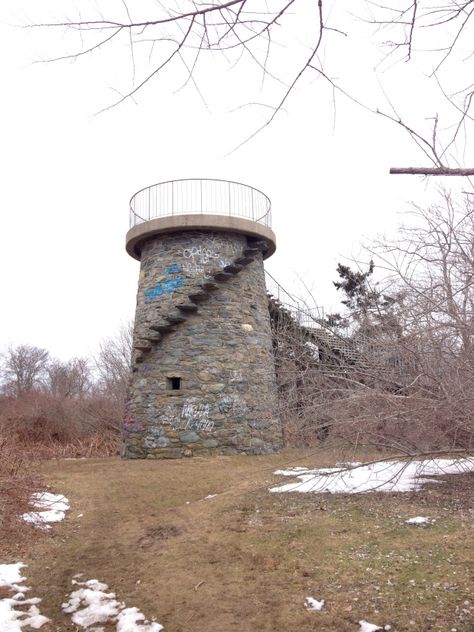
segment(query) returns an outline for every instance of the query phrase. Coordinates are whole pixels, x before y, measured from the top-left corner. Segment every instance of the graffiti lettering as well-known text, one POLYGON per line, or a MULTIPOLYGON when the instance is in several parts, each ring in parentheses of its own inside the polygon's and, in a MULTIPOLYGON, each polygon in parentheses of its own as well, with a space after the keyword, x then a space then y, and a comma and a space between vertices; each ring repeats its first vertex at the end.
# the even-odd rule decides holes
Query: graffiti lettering
POLYGON ((241 401, 238 397, 234 396, 224 396, 219 402, 218 406, 220 413, 225 414, 230 414, 236 416, 241 416, 247 414, 247 407, 246 403, 241 401))
POLYGON ((194 429, 200 431, 211 431, 215 423, 209 420, 210 405, 207 404, 184 403, 181 413, 181 418, 185 423, 185 429, 194 429))
POLYGON ((219 255, 208 248, 204 248, 202 246, 187 248, 182 251, 182 256, 186 259, 197 259, 202 264, 206 264, 210 261, 214 259, 219 259, 219 255))
POLYGON ((164 295, 168 295, 173 293, 177 289, 183 285, 184 280, 182 276, 177 276, 181 270, 180 266, 175 263, 166 268, 164 271, 164 275, 172 275, 167 278, 157 283, 155 286, 147 288, 145 292, 145 303, 159 298, 164 295))
POLYGON ((201 274, 205 272, 205 266, 212 262, 216 262, 221 268, 231 263, 230 259, 224 258, 217 252, 213 249, 208 247, 204 247, 200 245, 183 249, 179 254, 181 254, 184 260, 183 265, 183 269, 190 274, 201 274))
POLYGON ((192 399, 184 403, 181 408, 178 406, 168 406, 160 416, 159 420, 162 424, 171 426, 175 430, 186 430, 190 429, 198 431, 208 432, 212 430, 214 426, 214 422, 209 419, 211 408, 210 404, 201 403, 192 399))
POLYGON ((214 426, 214 422, 209 420, 189 419, 186 423, 184 427, 186 429, 192 429, 194 430, 208 432, 212 430, 214 426))
POLYGON ((173 263, 172 265, 167 267, 164 272, 164 274, 173 274, 181 272, 179 264, 173 263))

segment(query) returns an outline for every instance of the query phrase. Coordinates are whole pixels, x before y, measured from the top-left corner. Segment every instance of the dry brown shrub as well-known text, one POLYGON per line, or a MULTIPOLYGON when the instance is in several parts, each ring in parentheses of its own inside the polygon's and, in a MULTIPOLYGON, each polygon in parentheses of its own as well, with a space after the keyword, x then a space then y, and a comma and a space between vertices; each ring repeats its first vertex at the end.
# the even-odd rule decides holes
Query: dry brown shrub
POLYGON ((35 454, 41 459, 81 458, 99 458, 119 455, 119 439, 117 435, 92 434, 85 437, 79 437, 67 443, 52 442, 50 443, 36 444, 35 449, 35 454))
POLYGON ((4 545, 9 543, 18 542, 20 537, 32 537, 33 532, 32 527, 20 519, 21 514, 30 510, 29 501, 32 493, 40 490, 41 480, 36 468, 35 461, 31 459, 31 454, 26 454, 18 450, 18 445, 8 437, 0 435, 0 543, 4 545))
POLYGON ((11 443, 24 454, 31 454, 38 458, 92 457, 109 456, 118 453, 118 414, 113 403, 100 396, 91 396, 78 399, 64 398, 41 392, 31 392, 17 398, 5 397, 0 400, 0 432, 8 436, 11 443))
POLYGON ((4 547, 18 542, 18 536, 32 538, 38 532, 20 519, 21 514, 30 511, 29 501, 32 493, 41 490, 41 481, 37 466, 40 460, 58 458, 90 458, 117 455, 119 451, 119 435, 115 427, 116 415, 114 406, 103 397, 95 396, 79 399, 64 398, 41 392, 29 392, 18 397, 8 396, 0 397, 0 540, 4 547))
POLYGON ((372 274, 350 271, 346 276, 352 283, 343 302, 347 309, 344 332, 333 317, 333 323, 297 306, 274 303, 271 314, 280 402, 280 412, 287 442, 294 445, 338 444, 369 447, 394 454, 416 455, 456 452, 471 453, 474 445, 474 202, 469 198, 463 203, 454 202, 448 194, 444 194, 439 204, 427 210, 416 209, 413 225, 401 229, 399 236, 391 241, 381 240, 369 248, 371 272, 375 261, 384 275, 380 288, 361 285, 372 274))

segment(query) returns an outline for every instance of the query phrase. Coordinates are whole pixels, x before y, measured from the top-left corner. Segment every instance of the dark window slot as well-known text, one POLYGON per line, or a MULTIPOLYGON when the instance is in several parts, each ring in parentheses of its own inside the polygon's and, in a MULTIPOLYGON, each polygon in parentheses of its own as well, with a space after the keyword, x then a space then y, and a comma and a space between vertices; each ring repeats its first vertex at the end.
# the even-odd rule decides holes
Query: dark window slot
POLYGON ((181 378, 179 377, 168 377, 167 380, 167 389, 170 390, 180 390, 181 388, 181 378))

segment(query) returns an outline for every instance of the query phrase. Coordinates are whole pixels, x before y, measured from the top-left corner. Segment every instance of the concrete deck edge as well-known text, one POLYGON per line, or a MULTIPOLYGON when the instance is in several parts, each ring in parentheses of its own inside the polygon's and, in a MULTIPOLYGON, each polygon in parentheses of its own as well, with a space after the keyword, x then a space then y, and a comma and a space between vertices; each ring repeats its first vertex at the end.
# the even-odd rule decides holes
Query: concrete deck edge
POLYGON ((274 232, 269 228, 252 220, 246 219, 241 217, 210 214, 183 214, 156 218, 137 224, 126 233, 126 251, 133 258, 140 260, 141 252, 141 244, 148 239, 157 235, 188 230, 205 230, 235 232, 266 241, 268 245, 268 250, 264 255, 264 259, 269 257, 276 251, 276 238, 274 232))

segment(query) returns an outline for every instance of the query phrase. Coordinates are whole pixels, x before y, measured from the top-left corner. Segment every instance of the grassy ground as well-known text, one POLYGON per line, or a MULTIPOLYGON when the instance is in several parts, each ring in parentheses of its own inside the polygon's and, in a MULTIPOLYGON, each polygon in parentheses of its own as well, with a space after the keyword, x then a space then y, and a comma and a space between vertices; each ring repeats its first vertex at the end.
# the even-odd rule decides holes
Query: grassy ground
POLYGON ((474 631, 474 582, 473 543, 474 519, 473 475, 448 476, 444 485, 430 484, 423 493, 346 495, 270 494, 267 487, 290 481, 273 475, 274 468, 291 463, 312 466, 334 462, 331 454, 323 458, 301 452, 269 457, 227 457, 173 461, 120 461, 116 458, 51 462, 42 469, 53 490, 67 495, 72 504, 66 520, 41 537, 15 544, 3 554, 3 561, 24 561, 29 565, 25 572, 32 595, 42 597, 41 611, 55 623, 41 630, 76 630, 69 617, 61 613, 60 605, 71 591, 71 578, 78 573, 107 583, 128 606, 137 606, 149 617, 155 616, 168 632, 254 632, 358 631, 358 619, 391 626, 392 631, 415 630, 474 631), (403 521, 418 514, 436 518, 434 525, 426 527, 409 526, 403 521), (303 602, 308 595, 327 602, 321 612, 306 612, 303 602))

